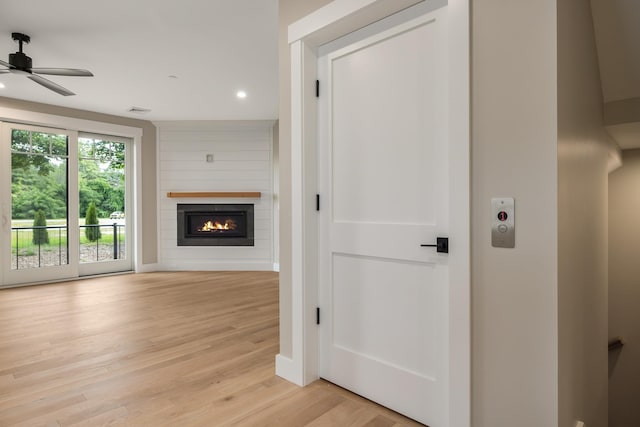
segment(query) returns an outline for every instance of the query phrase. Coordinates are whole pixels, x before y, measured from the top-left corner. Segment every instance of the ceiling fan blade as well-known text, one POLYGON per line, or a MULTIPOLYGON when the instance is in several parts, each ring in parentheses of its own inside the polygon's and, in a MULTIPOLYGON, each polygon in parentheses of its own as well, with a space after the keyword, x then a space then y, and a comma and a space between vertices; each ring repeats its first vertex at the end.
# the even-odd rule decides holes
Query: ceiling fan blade
POLYGON ((63 87, 49 80, 37 75, 27 75, 28 78, 41 85, 61 95, 66 96, 75 95, 74 93, 63 87))
POLYGON ((14 66, 4 61, 0 60, 0 65, 2 65, 8 68, 14 68, 14 66))
POLYGON ((33 73, 49 75, 70 76, 77 76, 90 77, 94 75, 90 71, 82 69, 58 68, 30 68, 33 73))

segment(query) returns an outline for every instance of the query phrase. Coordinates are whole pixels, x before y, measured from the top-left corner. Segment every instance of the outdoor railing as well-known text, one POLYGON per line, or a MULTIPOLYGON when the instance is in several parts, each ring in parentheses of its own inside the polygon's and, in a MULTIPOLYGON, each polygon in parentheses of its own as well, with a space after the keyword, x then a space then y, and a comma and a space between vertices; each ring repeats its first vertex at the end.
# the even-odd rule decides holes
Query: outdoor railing
MULTIPOLYGON (((12 269, 29 268, 67 264, 67 226, 34 226, 30 227, 11 227, 12 234, 15 232, 15 238, 12 236, 12 269), (57 230, 57 245, 49 243, 43 244, 39 238, 37 243, 33 242, 34 230, 46 230, 47 234, 51 230, 57 230), (54 261, 56 257, 54 251, 50 249, 57 247, 57 265, 54 261), (43 245, 48 256, 43 259, 43 245), (34 251, 34 247, 37 247, 37 257, 34 251)), ((54 240, 50 234, 49 241, 54 240)))
POLYGON ((102 242, 103 251, 102 256, 100 250, 100 239, 95 240, 95 242, 86 243, 87 246, 95 246, 95 259, 89 255, 88 259, 84 259, 81 252, 81 262, 103 261, 104 260, 111 259, 115 260, 124 258, 124 251, 125 247, 124 242, 124 236, 121 230, 126 226, 122 224, 114 223, 110 225, 80 225, 81 232, 91 227, 100 229, 102 235, 110 235, 114 237, 111 244, 102 242), (110 252, 113 255, 110 259, 107 254, 110 252), (106 228, 108 232, 103 232, 101 231, 106 228))
MULTIPOLYGON (((67 225, 47 226, 11 227, 11 242, 12 251, 11 269, 24 269, 63 265, 68 264, 68 256, 67 225), (48 238, 34 238, 35 230, 46 230, 48 238)), ((124 229, 125 225, 115 223, 107 225, 80 225, 81 234, 80 255, 80 262, 83 263, 122 259, 126 257, 125 248, 124 229), (98 228, 102 237, 92 242, 85 238, 85 232, 86 228, 98 228)))

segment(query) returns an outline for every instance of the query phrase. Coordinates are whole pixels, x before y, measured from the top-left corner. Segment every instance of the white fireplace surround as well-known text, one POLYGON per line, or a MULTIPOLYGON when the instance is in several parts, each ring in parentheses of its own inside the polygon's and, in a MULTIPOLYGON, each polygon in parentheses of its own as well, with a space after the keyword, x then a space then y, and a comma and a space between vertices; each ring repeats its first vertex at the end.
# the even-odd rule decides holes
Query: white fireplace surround
POLYGON ((188 270, 192 271, 233 270, 274 270, 273 155, 273 121, 181 121, 177 122, 155 122, 158 129, 158 157, 159 269, 171 271, 188 270), (210 204, 214 203, 229 204, 254 203, 254 246, 177 246, 177 204, 210 204), (168 193, 177 192, 260 192, 259 197, 168 197, 168 193))

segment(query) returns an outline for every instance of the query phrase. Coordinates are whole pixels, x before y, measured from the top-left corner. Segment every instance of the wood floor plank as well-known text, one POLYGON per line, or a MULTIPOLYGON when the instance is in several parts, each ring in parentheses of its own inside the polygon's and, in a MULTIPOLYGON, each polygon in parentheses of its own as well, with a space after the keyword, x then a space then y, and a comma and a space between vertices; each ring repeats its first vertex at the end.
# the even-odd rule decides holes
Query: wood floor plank
POLYGON ((104 277, 56 284, 0 290, 0 427, 134 426, 208 427, 215 426, 301 426, 318 427, 327 426, 376 427, 421 425, 322 380, 302 389, 274 375, 274 359, 279 347, 278 294, 278 275, 270 272, 160 272, 104 277))
POLYGON ((347 425, 360 427, 365 425, 378 415, 372 411, 368 411, 363 405, 351 400, 345 399, 344 401, 310 423, 309 423, 307 427, 323 427, 339 425, 338 423, 343 423, 347 425))

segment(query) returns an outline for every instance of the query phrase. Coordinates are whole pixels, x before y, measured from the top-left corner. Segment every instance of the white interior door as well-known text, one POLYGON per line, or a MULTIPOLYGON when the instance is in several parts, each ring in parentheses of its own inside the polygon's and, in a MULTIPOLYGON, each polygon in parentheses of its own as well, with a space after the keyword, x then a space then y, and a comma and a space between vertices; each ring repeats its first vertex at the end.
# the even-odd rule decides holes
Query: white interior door
POLYGON ((435 244, 438 237, 450 237, 449 195, 447 46, 446 7, 349 45, 319 58, 318 73, 323 88, 319 106, 319 190, 322 200, 319 223, 319 302, 322 315, 320 326, 320 376, 432 427, 448 426, 449 402, 449 255, 422 244, 435 244))

